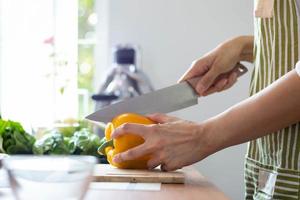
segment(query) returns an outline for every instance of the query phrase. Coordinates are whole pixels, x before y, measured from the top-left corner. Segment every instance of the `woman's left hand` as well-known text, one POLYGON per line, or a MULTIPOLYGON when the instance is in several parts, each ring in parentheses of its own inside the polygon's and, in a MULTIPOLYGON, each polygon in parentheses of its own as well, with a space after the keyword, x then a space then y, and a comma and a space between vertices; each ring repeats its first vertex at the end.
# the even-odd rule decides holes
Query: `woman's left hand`
POLYGON ((155 114, 147 116, 152 120, 158 123, 154 125, 129 124, 125 124, 114 131, 111 138, 116 138, 128 133, 129 133, 141 136, 145 141, 143 144, 119 154, 114 157, 114 162, 122 162, 128 160, 133 160, 145 155, 151 155, 151 158, 148 162, 148 168, 151 169, 161 165, 161 169, 165 171, 172 171, 194 163, 204 158, 210 154, 210 149, 206 139, 204 127, 203 125, 188 121, 183 120, 163 114, 155 114))

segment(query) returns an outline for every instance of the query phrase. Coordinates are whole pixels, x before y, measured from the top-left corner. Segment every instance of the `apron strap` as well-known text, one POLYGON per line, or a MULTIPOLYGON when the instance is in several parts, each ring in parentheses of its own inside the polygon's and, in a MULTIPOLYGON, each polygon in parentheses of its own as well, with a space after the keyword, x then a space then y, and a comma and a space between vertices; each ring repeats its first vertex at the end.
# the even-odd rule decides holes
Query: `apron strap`
POLYGON ((274 0, 257 0, 257 2, 256 4, 254 13, 255 17, 265 18, 269 18, 273 17, 274 13, 274 0))

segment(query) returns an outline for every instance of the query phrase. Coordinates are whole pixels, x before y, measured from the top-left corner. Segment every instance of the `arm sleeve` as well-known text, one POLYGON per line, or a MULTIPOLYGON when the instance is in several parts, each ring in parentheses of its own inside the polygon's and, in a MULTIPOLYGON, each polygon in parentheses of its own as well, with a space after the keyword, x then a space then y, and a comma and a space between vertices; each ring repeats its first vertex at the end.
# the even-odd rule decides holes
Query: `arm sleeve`
POLYGON ((298 61, 296 65, 296 71, 300 77, 300 61, 298 61))

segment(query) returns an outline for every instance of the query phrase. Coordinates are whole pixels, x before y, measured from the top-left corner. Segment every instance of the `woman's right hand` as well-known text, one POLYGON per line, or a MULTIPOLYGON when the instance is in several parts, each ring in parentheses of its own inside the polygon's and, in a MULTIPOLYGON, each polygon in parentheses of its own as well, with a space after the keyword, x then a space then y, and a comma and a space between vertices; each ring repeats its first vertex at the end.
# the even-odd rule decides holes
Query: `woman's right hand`
POLYGON ((199 59, 193 62, 191 66, 180 79, 178 82, 181 82, 198 76, 202 76, 201 80, 197 84, 195 88, 198 94, 202 96, 206 96, 213 93, 222 91, 227 89, 231 87, 237 80, 238 73, 232 69, 236 66, 238 62, 243 61, 252 61, 253 49, 253 36, 242 36, 227 41, 221 44, 213 50, 205 55, 199 59), (222 78, 217 78, 222 74, 223 74, 222 78))

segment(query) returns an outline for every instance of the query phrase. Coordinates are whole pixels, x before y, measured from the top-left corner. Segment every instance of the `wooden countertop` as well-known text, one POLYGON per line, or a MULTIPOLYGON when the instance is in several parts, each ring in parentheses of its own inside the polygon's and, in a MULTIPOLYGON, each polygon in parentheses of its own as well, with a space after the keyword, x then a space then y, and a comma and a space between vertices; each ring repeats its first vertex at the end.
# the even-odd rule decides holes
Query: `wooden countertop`
MULTIPOLYGON (((112 198, 115 200, 186 200, 184 199, 191 200, 228 200, 229 198, 215 186, 199 173, 196 169, 192 167, 184 168, 185 174, 185 184, 162 184, 160 191, 153 191, 131 190, 119 190, 103 189, 99 189, 91 187, 86 195, 85 200, 111 200, 112 198)), ((13 200, 10 188, 0 188, 0 199, 7 200, 13 200)))

